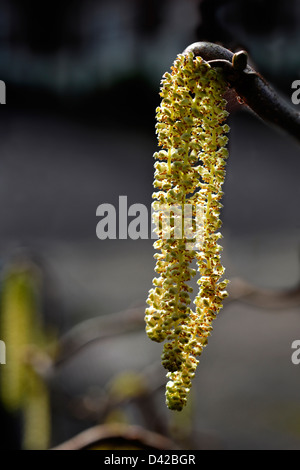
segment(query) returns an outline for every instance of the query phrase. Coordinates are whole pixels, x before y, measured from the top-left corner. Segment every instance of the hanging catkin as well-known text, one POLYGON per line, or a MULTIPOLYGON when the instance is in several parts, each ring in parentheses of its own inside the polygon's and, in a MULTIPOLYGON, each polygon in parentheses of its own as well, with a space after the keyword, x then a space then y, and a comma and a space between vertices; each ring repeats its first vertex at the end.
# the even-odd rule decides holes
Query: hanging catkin
POLYGON ((217 241, 222 237, 218 230, 221 225, 220 217, 222 190, 228 153, 226 147, 229 128, 225 122, 227 117, 226 102, 223 97, 226 85, 220 73, 200 58, 189 54, 177 56, 170 73, 164 73, 161 89, 162 104, 156 109, 158 142, 161 150, 155 153, 155 175, 154 186, 157 190, 153 195, 153 219, 157 236, 154 246, 159 252, 155 254, 158 277, 153 279, 153 287, 149 293, 145 318, 147 333, 150 339, 159 342, 165 341, 162 357, 162 364, 167 370, 166 402, 170 409, 179 410, 185 405, 198 362, 197 358, 202 352, 212 328, 212 322, 222 306, 222 301, 227 296, 226 287, 228 280, 221 280, 224 270, 220 260, 221 247, 217 241), (188 283, 197 273, 190 265, 195 258, 198 264, 199 278, 199 292, 194 301, 195 309, 190 308, 192 287, 188 283))

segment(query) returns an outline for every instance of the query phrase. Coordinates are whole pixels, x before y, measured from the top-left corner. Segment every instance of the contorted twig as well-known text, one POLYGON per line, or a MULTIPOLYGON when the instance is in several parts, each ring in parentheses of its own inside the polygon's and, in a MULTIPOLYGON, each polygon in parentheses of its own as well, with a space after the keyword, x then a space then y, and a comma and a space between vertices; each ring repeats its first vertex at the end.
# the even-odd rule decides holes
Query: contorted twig
POLYGON ((300 142, 300 113, 277 94, 273 88, 268 84, 266 80, 251 67, 247 64, 248 54, 244 51, 234 53, 219 45, 207 42, 196 42, 187 47, 184 53, 193 52, 195 56, 200 56, 212 66, 222 68, 224 76, 229 86, 235 90, 237 94, 249 108, 251 108, 260 118, 269 123, 275 125, 293 137, 300 142))

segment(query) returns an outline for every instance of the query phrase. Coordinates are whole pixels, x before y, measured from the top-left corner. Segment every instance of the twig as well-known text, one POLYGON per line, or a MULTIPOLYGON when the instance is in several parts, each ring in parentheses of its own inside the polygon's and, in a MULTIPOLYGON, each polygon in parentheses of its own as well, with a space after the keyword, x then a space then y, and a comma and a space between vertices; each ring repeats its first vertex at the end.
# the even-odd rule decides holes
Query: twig
POLYGON ((53 450, 88 450, 100 448, 105 449, 105 444, 108 445, 107 449, 118 449, 118 447, 123 449, 127 448, 137 447, 137 449, 178 450, 178 448, 174 442, 164 436, 147 430, 139 426, 131 425, 126 425, 119 423, 95 426, 79 434, 68 441, 52 449, 53 450))
MULTIPOLYGON (((60 339, 58 356, 53 364, 54 368, 59 366, 78 354, 85 348, 96 342, 100 341, 104 339, 144 328, 144 308, 138 307, 115 313, 101 316, 81 322, 73 328, 64 336, 60 339)), ((224 303, 224 307, 229 302, 238 300, 261 308, 284 309, 291 309, 300 305, 300 285, 293 289, 280 291, 263 289, 251 285, 239 278, 232 279, 228 287, 229 296, 224 303)))
POLYGON ((292 136, 300 143, 300 113, 279 96, 263 77, 247 64, 247 54, 244 50, 235 54, 222 46, 216 44, 205 42, 197 42, 187 47, 184 52, 185 53, 192 51, 196 56, 200 56, 212 66, 221 68, 228 85, 235 90, 237 94, 249 108, 250 108, 261 118, 265 121, 278 127, 292 136))
POLYGON ((240 278, 232 279, 228 287, 229 296, 226 300, 226 304, 232 301, 240 301, 259 308, 277 310, 283 309, 285 310, 299 307, 300 303, 300 285, 294 288, 289 290, 277 291, 258 288, 249 284, 240 278))
POLYGON ((144 324, 144 316, 145 308, 138 307, 111 314, 104 315, 84 321, 72 328, 60 339, 59 348, 59 354, 56 360, 56 366, 78 353, 84 348, 92 343, 109 337, 113 337, 136 329, 140 329, 144 324))

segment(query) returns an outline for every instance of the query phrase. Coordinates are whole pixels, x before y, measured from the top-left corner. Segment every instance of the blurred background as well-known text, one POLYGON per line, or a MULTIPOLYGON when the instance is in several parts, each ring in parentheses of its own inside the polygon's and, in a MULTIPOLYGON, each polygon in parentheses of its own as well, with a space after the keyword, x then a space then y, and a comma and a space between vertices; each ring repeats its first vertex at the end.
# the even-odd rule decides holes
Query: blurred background
POLYGON ((292 342, 300 337, 300 225, 299 144, 240 106, 231 115, 230 155, 223 204, 223 257, 230 293, 199 364, 188 407, 180 414, 168 410, 164 404, 165 372, 160 363, 161 346, 151 342, 144 333, 144 304, 154 276, 153 240, 99 240, 96 236, 96 207, 105 202, 117 207, 120 194, 128 196, 128 204, 143 203, 150 209, 153 173, 153 153, 158 149, 155 133, 155 109, 158 104, 161 75, 170 67, 177 54, 196 41, 212 41, 234 50, 247 49, 252 64, 291 105, 292 82, 300 77, 300 5, 296 0, 267 2, 263 0, 98 0, 78 1, 0 0, 0 79, 6 82, 7 103, 0 108, 0 247, 1 286, 0 339, 6 342, 6 365, 0 365, 1 400, 0 413, 0 449, 44 449, 60 445, 92 427, 98 426, 92 444, 98 448, 143 448, 220 449, 300 449, 300 367, 291 363, 292 342))

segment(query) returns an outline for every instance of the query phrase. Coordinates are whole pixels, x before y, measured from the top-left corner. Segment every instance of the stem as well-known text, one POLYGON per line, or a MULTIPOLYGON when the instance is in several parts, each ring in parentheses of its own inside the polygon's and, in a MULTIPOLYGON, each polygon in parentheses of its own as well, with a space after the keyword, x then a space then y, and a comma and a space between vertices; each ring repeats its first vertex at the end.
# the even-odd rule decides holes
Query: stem
POLYGON ((235 54, 222 46, 206 42, 197 42, 187 47, 184 53, 192 51, 195 56, 200 56, 213 67, 221 67, 229 87, 234 89, 248 107, 252 109, 257 115, 265 121, 278 127, 293 137, 300 143, 300 113, 298 112, 275 92, 275 90, 268 84, 266 80, 247 64, 247 54, 244 50, 235 54))

